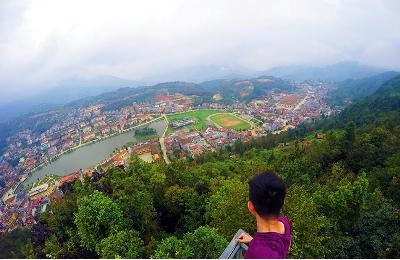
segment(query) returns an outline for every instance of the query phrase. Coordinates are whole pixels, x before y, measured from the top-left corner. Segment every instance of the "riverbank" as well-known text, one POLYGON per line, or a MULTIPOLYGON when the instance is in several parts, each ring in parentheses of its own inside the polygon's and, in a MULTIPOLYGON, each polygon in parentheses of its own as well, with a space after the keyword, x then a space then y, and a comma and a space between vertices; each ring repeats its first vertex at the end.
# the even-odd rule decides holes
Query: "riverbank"
MULTIPOLYGON (((108 139, 114 138, 125 134, 132 131, 137 128, 145 126, 159 121, 164 119, 163 115, 148 121, 131 127, 104 137, 96 139, 86 143, 81 144, 56 155, 49 160, 42 163, 25 174, 28 176, 23 180, 19 182, 14 186, 13 191, 18 190, 21 184, 25 184, 27 183, 27 179, 32 179, 33 174, 36 172, 40 171, 44 168, 52 165, 53 162, 57 161, 62 157, 71 154, 79 149, 87 147, 90 147, 91 145, 95 145, 108 139)), ((133 135, 132 138, 134 138, 133 135)), ((160 133, 161 135, 161 130, 160 133)))

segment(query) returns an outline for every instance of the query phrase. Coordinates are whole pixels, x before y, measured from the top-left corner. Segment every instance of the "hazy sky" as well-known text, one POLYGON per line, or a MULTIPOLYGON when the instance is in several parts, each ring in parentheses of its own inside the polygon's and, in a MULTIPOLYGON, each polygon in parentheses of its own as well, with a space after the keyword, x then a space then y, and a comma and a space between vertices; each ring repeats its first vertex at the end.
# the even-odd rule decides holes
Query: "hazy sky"
POLYGON ((187 67, 207 64, 241 67, 257 70, 267 69, 274 66, 294 64, 327 64, 345 60, 354 60, 366 64, 400 70, 400 0, 386 1, 351 0, 339 1, 332 0, 254 1, 213 0, 189 1, 151 1, 147 0, 137 1, 38 0, 34 1, 0 0, 0 91, 2 100, 50 86, 61 79, 77 75, 82 76, 111 75, 135 80, 139 80, 187 67))

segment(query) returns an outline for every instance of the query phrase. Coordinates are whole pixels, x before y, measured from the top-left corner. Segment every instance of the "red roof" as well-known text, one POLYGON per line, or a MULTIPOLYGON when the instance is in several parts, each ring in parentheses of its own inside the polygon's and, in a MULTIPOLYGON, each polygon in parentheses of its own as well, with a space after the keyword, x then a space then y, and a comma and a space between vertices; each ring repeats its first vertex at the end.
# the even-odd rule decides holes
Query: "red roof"
POLYGON ((59 181, 60 186, 65 183, 67 182, 70 183, 74 181, 76 179, 80 177, 80 173, 79 171, 75 173, 73 173, 73 174, 62 177, 59 181))
POLYGON ((9 198, 5 201, 5 204, 11 204, 15 202, 16 196, 15 194, 14 196, 13 196, 9 198))
POLYGON ((297 96, 292 95, 288 95, 282 98, 284 99, 282 100, 283 102, 284 103, 288 105, 293 105, 297 102, 298 98, 297 96))
POLYGON ((198 146, 194 144, 193 144, 188 147, 192 150, 195 149, 198 149, 198 146))
POLYGON ((142 120, 146 120, 150 118, 149 117, 148 115, 141 114, 143 115, 138 115, 137 117, 142 120))

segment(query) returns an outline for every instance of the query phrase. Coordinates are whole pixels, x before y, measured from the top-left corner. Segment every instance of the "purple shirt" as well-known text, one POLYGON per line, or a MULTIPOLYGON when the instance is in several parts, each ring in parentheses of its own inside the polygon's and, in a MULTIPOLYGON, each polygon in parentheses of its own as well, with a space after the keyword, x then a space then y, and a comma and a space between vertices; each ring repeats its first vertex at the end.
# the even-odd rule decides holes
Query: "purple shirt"
POLYGON ((277 259, 286 258, 288 253, 289 248, 291 239, 291 229, 289 220, 283 216, 279 216, 278 220, 284 224, 285 233, 281 234, 276 232, 256 232, 253 237, 252 241, 250 243, 247 251, 244 256, 244 258, 251 259, 261 259, 259 258, 268 259, 277 259))

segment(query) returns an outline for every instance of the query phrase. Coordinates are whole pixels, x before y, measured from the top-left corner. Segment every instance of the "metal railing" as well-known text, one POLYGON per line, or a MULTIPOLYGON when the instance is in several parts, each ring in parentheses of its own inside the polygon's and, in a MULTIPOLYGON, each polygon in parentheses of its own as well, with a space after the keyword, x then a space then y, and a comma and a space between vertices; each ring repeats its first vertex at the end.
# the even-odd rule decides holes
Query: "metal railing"
POLYGON ((247 232, 243 231, 245 230, 239 229, 234 236, 219 258, 220 259, 239 259, 243 258, 245 252, 247 251, 248 247, 248 246, 242 243, 236 242, 235 240, 240 234, 245 233, 247 232))

